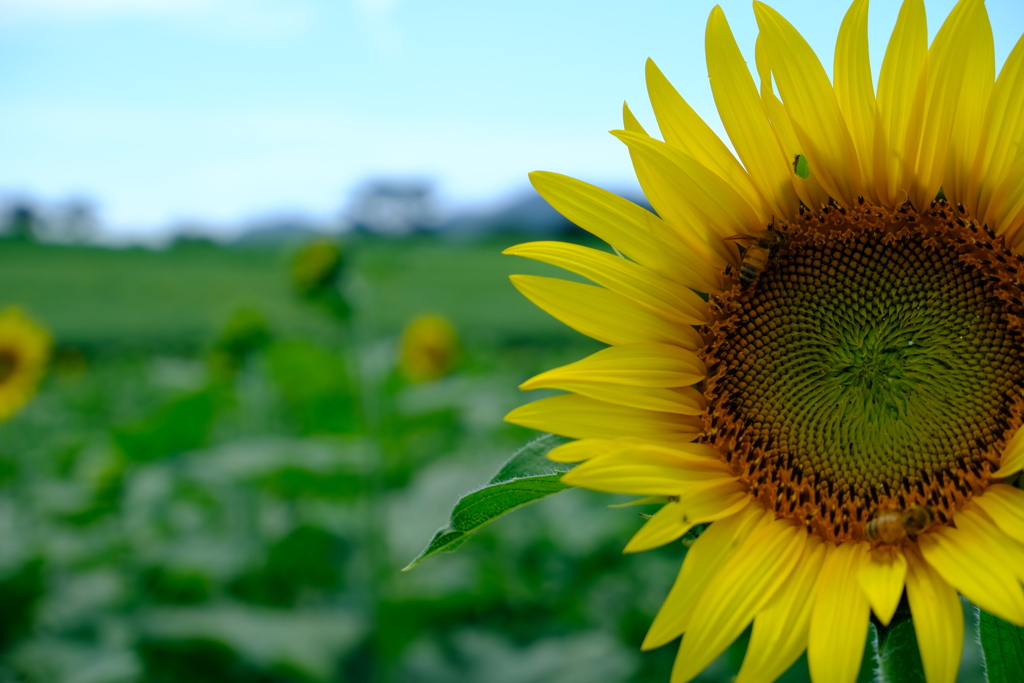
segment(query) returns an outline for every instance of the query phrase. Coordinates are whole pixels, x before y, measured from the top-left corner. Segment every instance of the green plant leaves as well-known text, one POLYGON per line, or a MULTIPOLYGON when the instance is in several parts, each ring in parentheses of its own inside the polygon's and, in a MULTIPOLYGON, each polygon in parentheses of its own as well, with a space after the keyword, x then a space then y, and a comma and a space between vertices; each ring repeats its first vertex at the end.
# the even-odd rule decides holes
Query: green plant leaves
POLYGON ((1008 623, 979 609, 979 630, 980 640, 984 654, 985 666, 988 683, 1019 683, 1024 680, 1024 629, 1008 623))
POLYGON ((914 626, 905 597, 888 627, 875 624, 877 636, 876 679, 879 683, 926 683, 922 660, 914 626))
POLYGON ((476 530, 497 518, 517 508, 571 487, 560 482, 561 475, 573 466, 546 460, 547 453, 570 439, 548 434, 532 441, 517 451, 485 486, 463 496, 455 505, 448 524, 437 531, 427 546, 403 571, 408 570, 435 553, 453 551, 460 545, 476 530))
POLYGON ((300 434, 350 434, 358 431, 360 423, 353 386, 344 361, 341 356, 306 340, 274 342, 266 351, 266 360, 270 373, 286 402, 300 434))
POLYGON ((217 413, 228 402, 228 397, 214 388, 208 388, 171 399, 150 415, 135 423, 115 428, 113 432, 113 440, 123 453, 135 461, 150 462, 205 445, 217 413))

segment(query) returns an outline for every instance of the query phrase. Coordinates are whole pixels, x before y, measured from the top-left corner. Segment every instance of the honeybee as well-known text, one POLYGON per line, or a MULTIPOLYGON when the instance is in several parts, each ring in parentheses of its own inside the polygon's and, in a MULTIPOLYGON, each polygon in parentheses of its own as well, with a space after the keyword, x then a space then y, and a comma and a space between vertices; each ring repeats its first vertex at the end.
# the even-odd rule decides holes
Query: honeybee
POLYGON ((774 216, 770 227, 756 234, 739 234, 724 238, 728 240, 743 240, 752 242, 744 251, 739 273, 739 280, 742 288, 746 288, 756 281, 765 268, 769 260, 775 255, 777 251, 787 240, 786 234, 776 230, 774 216))
POLYGON ((935 520, 934 512, 928 507, 920 505, 915 505, 904 510, 898 509, 878 510, 866 526, 865 535, 869 540, 891 545, 896 543, 908 536, 919 534, 932 525, 935 520))

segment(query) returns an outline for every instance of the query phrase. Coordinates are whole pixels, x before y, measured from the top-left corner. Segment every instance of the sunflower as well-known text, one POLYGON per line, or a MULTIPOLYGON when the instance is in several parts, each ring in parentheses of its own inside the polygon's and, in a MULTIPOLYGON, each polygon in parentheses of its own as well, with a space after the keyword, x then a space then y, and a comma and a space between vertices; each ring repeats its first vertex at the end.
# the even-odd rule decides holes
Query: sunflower
POLYGON ((51 342, 49 334, 27 317, 16 307, 10 307, 0 313, 0 422, 9 419, 32 397, 42 376, 48 359, 51 342))
POLYGON ((458 334, 452 324, 446 317, 436 314, 426 314, 418 316, 408 323, 402 334, 399 356, 399 369, 408 380, 415 383, 431 381, 443 377, 451 372, 458 362, 459 350, 459 341, 458 334))
POLYGON ((663 141, 647 133, 626 106, 624 129, 613 132, 629 149, 637 177, 654 212, 580 181, 545 171, 530 175, 535 188, 557 211, 615 248, 618 255, 570 244, 534 241, 505 252, 561 266, 596 284, 513 275, 514 286, 545 311, 608 347, 580 361, 543 373, 521 386, 569 391, 515 409, 507 421, 577 439, 551 452, 551 459, 580 463, 563 478, 568 484, 664 502, 625 548, 632 553, 676 541, 696 525, 712 523, 693 544, 642 646, 653 649, 682 636, 672 683, 692 680, 752 623, 752 634, 737 683, 774 680, 805 651, 815 683, 848 683, 858 675, 871 615, 886 626, 906 595, 928 683, 954 682, 960 659, 964 626, 959 594, 1008 622, 1024 626, 1024 492, 1013 485, 1024 465, 1024 257, 1024 41, 1018 42, 996 80, 993 37, 983 0, 960 0, 929 45, 923 0, 904 2, 874 87, 868 55, 867 0, 855 0, 842 22, 835 50, 834 83, 800 33, 772 8, 757 2, 756 84, 720 7, 711 11, 706 30, 706 57, 712 91, 735 156, 649 60, 646 84, 663 141))

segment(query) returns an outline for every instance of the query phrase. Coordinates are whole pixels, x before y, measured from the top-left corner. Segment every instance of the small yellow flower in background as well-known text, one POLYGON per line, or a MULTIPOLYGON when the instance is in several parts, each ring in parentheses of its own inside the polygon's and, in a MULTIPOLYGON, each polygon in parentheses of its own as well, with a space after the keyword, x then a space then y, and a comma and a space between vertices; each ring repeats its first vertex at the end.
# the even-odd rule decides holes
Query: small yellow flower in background
POLYGON ((343 256, 341 248, 336 242, 329 240, 314 241, 303 248, 293 257, 291 264, 291 278, 293 286, 299 293, 305 296, 314 295, 319 291, 332 286, 339 280, 343 267, 343 256))
POLYGON ((401 340, 399 367, 403 375, 411 382, 423 382, 441 378, 449 373, 456 365, 460 350, 458 334, 448 319, 440 315, 421 315, 412 320, 404 329, 401 340))
POLYGON ((543 277, 512 276, 517 289, 553 316, 609 347, 581 361, 543 373, 521 386, 572 392, 522 406, 507 417, 509 422, 578 439, 551 452, 551 459, 581 463, 563 478, 564 483, 614 493, 659 497, 666 502, 625 547, 631 553, 675 541, 697 524, 714 522, 694 543, 642 647, 656 648, 682 636, 671 683, 691 681, 752 623, 751 639, 737 683, 774 681, 806 650, 814 683, 853 683, 860 669, 871 612, 887 625, 906 591, 928 683, 954 683, 959 665, 964 624, 958 593, 1001 619, 1024 626, 1024 492, 1010 485, 1024 469, 1024 257, 1024 40, 1018 42, 996 80, 992 32, 983 0, 960 0, 929 46, 923 1, 905 1, 874 87, 867 43, 868 0, 855 0, 840 26, 832 81, 798 30, 775 11, 757 1, 756 85, 720 7, 711 12, 705 36, 711 90, 738 160, 652 63, 647 66, 647 87, 663 141, 649 135, 626 107, 624 130, 612 132, 628 147, 640 183, 656 214, 582 181, 543 171, 530 175, 535 188, 554 208, 628 257, 569 244, 536 241, 506 251, 582 274, 598 286, 543 277))
POLYGON ((9 419, 33 396, 44 373, 51 347, 51 339, 48 332, 26 317, 18 307, 9 307, 0 313, 0 422, 9 419))

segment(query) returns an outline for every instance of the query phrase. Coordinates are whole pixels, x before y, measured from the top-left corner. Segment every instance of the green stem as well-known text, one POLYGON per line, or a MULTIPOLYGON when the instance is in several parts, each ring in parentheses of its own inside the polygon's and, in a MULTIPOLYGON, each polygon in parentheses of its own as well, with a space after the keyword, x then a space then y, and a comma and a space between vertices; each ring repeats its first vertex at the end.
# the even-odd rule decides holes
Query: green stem
POLYGON ((876 624, 876 657, 877 667, 876 676, 878 683, 926 683, 922 661, 920 655, 914 627, 908 611, 904 613, 900 610, 887 627, 876 624))

